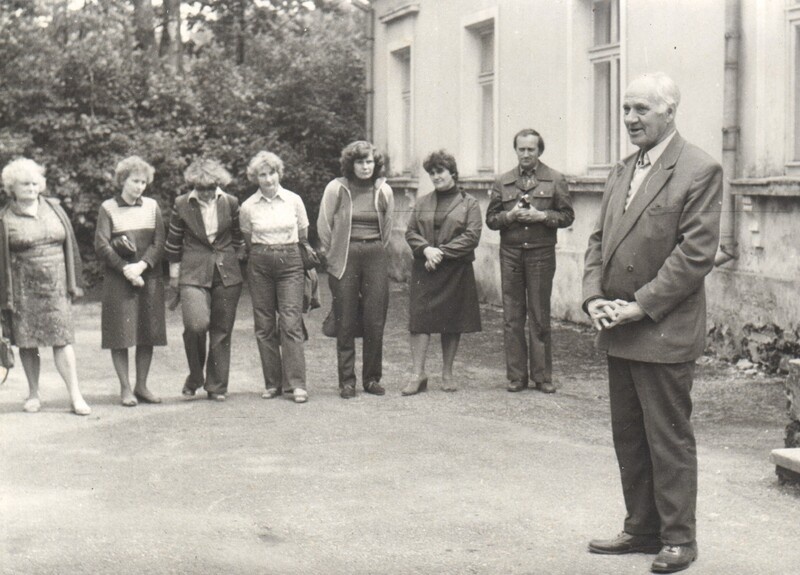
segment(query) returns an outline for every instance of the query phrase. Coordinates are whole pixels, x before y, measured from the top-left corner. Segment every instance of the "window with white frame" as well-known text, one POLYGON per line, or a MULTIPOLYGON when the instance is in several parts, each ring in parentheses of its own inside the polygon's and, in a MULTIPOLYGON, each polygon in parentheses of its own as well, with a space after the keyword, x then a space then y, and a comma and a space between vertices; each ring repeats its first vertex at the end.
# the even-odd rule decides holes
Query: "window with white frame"
POLYGON ((495 40, 493 27, 484 27, 475 31, 479 39, 480 63, 477 83, 480 96, 480 135, 478 168, 482 171, 493 171, 494 165, 494 86, 495 82, 494 57, 494 44, 495 40))
POLYGON ((411 147, 411 73, 410 48, 398 52, 395 56, 399 60, 400 80, 400 97, 402 104, 402 162, 401 164, 403 173, 410 173, 412 152, 411 147))
POLYGON ((620 31, 619 0, 592 0, 593 43, 587 52, 592 69, 593 119, 593 150, 592 163, 596 165, 605 165, 614 163, 619 157, 620 139, 620 31))
POLYGON ((461 66, 459 77, 459 112, 464 121, 459 124, 459 161, 461 174, 485 175, 493 174, 496 170, 498 119, 497 120, 499 71, 497 67, 497 41, 496 28, 498 7, 496 6, 464 15, 461 20, 462 27, 461 66))
POLYGON ((411 174, 413 167, 412 124, 412 90, 411 49, 409 45, 391 52, 391 66, 389 83, 390 111, 389 117, 390 155, 393 173, 407 175, 411 174))
POLYGON ((791 173, 796 174, 800 165, 800 2, 794 2, 787 10, 790 38, 792 70, 789 76, 791 97, 790 104, 792 108, 793 120, 791 127, 791 133, 788 138, 790 151, 787 155, 791 173))

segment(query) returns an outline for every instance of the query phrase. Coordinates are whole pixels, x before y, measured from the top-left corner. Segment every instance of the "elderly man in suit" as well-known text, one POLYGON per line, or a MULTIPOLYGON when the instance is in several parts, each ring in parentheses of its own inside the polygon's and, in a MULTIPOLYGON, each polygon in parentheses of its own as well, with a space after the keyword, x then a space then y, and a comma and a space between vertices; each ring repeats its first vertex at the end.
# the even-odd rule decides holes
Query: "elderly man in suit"
POLYGON ((519 392, 526 388, 530 378, 540 392, 552 393, 556 391, 552 378, 552 359, 550 327, 550 301, 556 265, 555 248, 558 228, 568 227, 575 220, 565 176, 538 160, 545 148, 543 137, 534 129, 523 129, 514 136, 514 148, 518 158, 518 166, 498 178, 492 188, 486 218, 487 227, 500 231, 500 252, 504 326, 504 343, 507 367, 508 391, 519 392), (524 332, 528 319, 529 343, 524 332))
POLYGON ((220 187, 228 184, 232 178, 222 165, 212 159, 198 159, 186 169, 184 176, 192 191, 175 198, 165 248, 166 256, 170 264, 170 289, 179 291, 184 327, 183 339, 190 372, 184 383, 182 393, 185 398, 194 398, 197 389, 204 387, 210 400, 221 401, 226 399, 230 361, 232 332, 243 281, 239 261, 245 258, 244 241, 239 222, 239 206, 237 198, 224 192, 220 187))
POLYGON ((583 282, 584 308, 598 331, 598 347, 607 353, 613 440, 619 464, 627 514, 623 532, 614 539, 590 541, 589 551, 602 554, 657 553, 651 568, 654 573, 669 573, 688 568, 696 558, 695 519, 697 483, 697 462, 695 440, 690 417, 692 409, 691 392, 695 360, 704 352, 706 325, 705 277, 712 269, 718 244, 722 175, 721 166, 701 150, 684 140, 675 129, 675 117, 681 94, 674 82, 661 72, 640 77, 630 84, 624 96, 624 120, 631 141, 640 150, 616 165, 609 176, 604 192, 600 216, 588 243, 583 282))

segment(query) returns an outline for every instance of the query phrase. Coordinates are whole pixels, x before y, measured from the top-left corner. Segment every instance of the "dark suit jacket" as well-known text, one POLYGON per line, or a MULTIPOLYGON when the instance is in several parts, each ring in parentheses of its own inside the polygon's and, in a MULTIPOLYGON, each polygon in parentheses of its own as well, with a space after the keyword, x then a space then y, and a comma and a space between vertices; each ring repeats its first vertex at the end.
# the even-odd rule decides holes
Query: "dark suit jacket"
POLYGON ((190 285, 202 287, 212 287, 214 269, 218 270, 225 287, 240 284, 244 281, 238 261, 244 257, 244 241, 239 225, 239 209, 238 200, 233 196, 224 193, 218 200, 217 210, 218 220, 218 231, 213 243, 209 242, 198 203, 190 199, 188 193, 177 197, 172 211, 165 249, 166 258, 170 263, 181 262, 179 285, 190 285))
POLYGON ((574 213, 566 180, 562 174, 539 161, 535 173, 535 181, 527 187, 520 177, 519 166, 501 175, 493 184, 486 217, 487 228, 500 231, 502 245, 509 247, 534 247, 555 246, 557 239, 557 229, 570 226, 574 220, 574 213), (519 201, 524 194, 528 194, 532 206, 547 213, 547 220, 534 224, 526 224, 519 222, 509 222, 507 214, 519 201))
POLYGON ((477 200, 461 190, 458 196, 454 199, 437 234, 434 229, 434 220, 437 203, 436 191, 418 198, 406 232, 406 239, 413 252, 415 258, 424 258, 423 252, 426 247, 437 247, 442 250, 445 259, 461 259, 472 262, 475 258, 474 251, 479 242, 482 229, 482 217, 477 200))
POLYGON ((677 132, 662 155, 653 166, 626 211, 624 205, 635 167, 636 153, 617 164, 607 179, 599 219, 590 237, 585 259, 583 283, 584 310, 590 300, 600 297, 638 302, 647 315, 642 320, 600 331, 597 346, 612 356, 638 361, 658 363, 677 363, 691 361, 702 355, 705 343, 706 313, 704 278, 712 270, 719 239, 720 204, 722 189, 722 171, 720 165, 704 152, 686 141, 677 132))

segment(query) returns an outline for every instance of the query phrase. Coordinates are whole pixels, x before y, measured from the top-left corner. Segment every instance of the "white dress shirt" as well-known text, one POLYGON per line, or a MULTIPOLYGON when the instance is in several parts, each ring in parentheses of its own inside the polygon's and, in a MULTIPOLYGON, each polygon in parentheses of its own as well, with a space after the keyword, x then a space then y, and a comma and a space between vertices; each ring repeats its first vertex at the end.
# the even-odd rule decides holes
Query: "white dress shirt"
POLYGON ((625 211, 627 209, 636 194, 653 166, 664 152, 666 148, 676 133, 674 129, 665 139, 646 152, 642 152, 641 149, 637 159, 636 166, 629 190, 627 196, 625 206, 625 211))

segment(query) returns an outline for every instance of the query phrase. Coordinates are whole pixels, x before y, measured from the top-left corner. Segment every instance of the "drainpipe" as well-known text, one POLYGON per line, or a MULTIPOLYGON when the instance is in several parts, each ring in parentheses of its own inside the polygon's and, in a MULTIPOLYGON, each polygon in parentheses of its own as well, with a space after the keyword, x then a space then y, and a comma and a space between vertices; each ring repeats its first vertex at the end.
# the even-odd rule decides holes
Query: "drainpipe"
POLYGON ((730 180, 737 178, 737 166, 739 135, 739 74, 741 27, 741 9, 740 0, 727 0, 725 6, 725 62, 724 79, 722 164, 723 172, 723 195, 721 209, 720 247, 715 259, 715 266, 720 266, 738 257, 736 206, 736 199, 731 192, 730 180))
POLYGON ((374 46, 375 11, 367 0, 353 0, 351 4, 365 13, 364 23, 364 31, 366 39, 366 44, 364 56, 365 66, 365 86, 366 108, 365 127, 366 139, 372 142, 374 137, 373 130, 374 86, 374 58, 373 54, 374 46))

